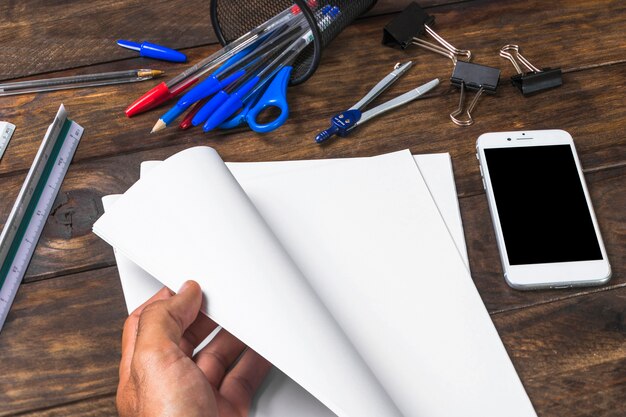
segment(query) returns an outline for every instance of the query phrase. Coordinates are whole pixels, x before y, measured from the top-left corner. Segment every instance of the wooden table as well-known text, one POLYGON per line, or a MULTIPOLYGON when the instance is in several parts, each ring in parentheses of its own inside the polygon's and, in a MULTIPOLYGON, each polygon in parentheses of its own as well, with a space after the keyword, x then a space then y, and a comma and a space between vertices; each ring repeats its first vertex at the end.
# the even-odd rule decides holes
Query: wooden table
MULTIPOLYGON (((452 62, 414 46, 403 52, 381 46, 382 28, 407 0, 382 0, 370 14, 347 28, 324 54, 320 68, 308 82, 290 90, 291 118, 278 132, 263 136, 240 130, 207 134, 194 130, 183 133, 175 129, 152 135, 148 134, 160 110, 131 119, 124 117, 123 108, 154 84, 150 83, 0 98, 0 119, 17 124, 17 131, 0 165, 0 223, 5 221, 45 131, 60 103, 64 103, 73 119, 85 127, 85 133, 0 338, 0 416, 114 416, 121 327, 127 315, 112 250, 91 232, 92 223, 103 213, 101 196, 125 191, 138 178, 140 161, 162 159, 192 145, 213 145, 226 161, 256 161, 368 156, 409 148, 414 153, 451 152, 474 281, 540 416, 626 416, 626 98, 626 1, 586 0, 516 2, 433 0, 421 2, 436 17, 436 30, 454 45, 472 50, 476 62, 503 69, 498 95, 482 98, 475 113, 476 123, 467 129, 454 126, 447 116, 458 104, 458 91, 447 86, 452 62), (529 292, 512 291, 504 281, 474 150, 476 137, 487 131, 558 128, 568 130, 575 139, 614 273, 611 283, 600 288, 529 292), (313 142, 314 133, 326 127, 331 114, 354 103, 398 61, 415 60, 415 68, 378 100, 385 100, 437 76, 445 82, 431 97, 401 108, 361 127, 356 135, 322 147, 313 142), (514 72, 512 65, 498 56, 499 47, 507 43, 520 43, 529 59, 539 66, 559 66, 568 70, 562 87, 526 99, 506 81, 514 72)), ((144 60, 114 45, 115 38, 148 40, 184 49, 193 63, 217 49, 208 16, 209 0, 169 1, 111 0, 54 2, 25 0, 0 3, 0 80, 45 74, 54 76, 155 66, 177 74, 184 66, 144 60)))

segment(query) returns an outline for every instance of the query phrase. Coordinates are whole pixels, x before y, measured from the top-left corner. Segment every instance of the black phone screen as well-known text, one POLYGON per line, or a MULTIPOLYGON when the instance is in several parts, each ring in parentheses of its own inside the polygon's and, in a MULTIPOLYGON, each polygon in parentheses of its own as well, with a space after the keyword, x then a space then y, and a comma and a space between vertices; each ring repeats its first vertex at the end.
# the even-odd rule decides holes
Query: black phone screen
POLYGON ((486 149, 484 151, 510 265, 597 260, 602 259, 602 255, 572 151, 569 145, 544 146, 486 149))

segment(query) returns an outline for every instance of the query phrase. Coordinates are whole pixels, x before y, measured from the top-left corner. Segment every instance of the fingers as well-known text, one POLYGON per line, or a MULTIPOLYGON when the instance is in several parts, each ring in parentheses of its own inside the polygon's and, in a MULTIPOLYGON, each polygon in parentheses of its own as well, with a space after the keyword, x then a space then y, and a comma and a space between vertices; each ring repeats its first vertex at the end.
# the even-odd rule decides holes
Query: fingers
POLYGON ((136 340, 138 323, 141 313, 146 306, 158 300, 163 300, 171 297, 172 295, 171 291, 168 288, 164 287, 130 314, 125 323, 122 336, 122 356, 120 364, 120 380, 125 381, 128 377, 136 340))
POLYGON ((196 354, 195 361, 197 365, 203 372, 206 376, 210 384, 217 390, 218 390, 226 373, 232 366, 239 357, 246 347, 241 341, 227 331, 222 329, 209 344, 196 354))
POLYGON ((253 398, 257 390, 271 368, 271 364, 252 349, 248 348, 235 366, 226 376, 219 391, 222 396, 229 401, 234 408, 239 411, 239 415, 247 415, 253 398))
POLYGON ((215 322, 205 315, 200 313, 195 320, 184 333, 180 346, 187 356, 191 357, 193 351, 209 334, 215 330, 218 326, 215 322))
POLYGON ((186 281, 177 294, 167 299, 154 302, 145 307, 140 314, 137 331, 137 338, 135 344, 135 352, 142 352, 147 353, 157 351, 172 344, 179 346, 184 332, 197 318, 201 306, 202 296, 199 285, 193 281, 186 281))

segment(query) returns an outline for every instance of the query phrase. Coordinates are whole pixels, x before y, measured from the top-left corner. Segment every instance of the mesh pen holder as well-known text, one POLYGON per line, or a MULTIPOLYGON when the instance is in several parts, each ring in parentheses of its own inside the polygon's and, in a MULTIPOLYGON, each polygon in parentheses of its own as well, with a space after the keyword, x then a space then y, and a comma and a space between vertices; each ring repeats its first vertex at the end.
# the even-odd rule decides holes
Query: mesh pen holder
POLYGON ((373 6, 377 0, 254 0, 243 2, 228 0, 211 0, 211 20, 217 37, 221 44, 224 45, 234 40, 278 14, 289 8, 296 6, 301 10, 308 22, 313 34, 313 40, 299 55, 293 64, 293 69, 290 84, 297 85, 307 80, 315 71, 319 63, 322 51, 341 31, 355 19, 373 6), (321 10, 326 6, 339 7, 339 13, 331 22, 323 27, 316 21, 315 12, 321 10))

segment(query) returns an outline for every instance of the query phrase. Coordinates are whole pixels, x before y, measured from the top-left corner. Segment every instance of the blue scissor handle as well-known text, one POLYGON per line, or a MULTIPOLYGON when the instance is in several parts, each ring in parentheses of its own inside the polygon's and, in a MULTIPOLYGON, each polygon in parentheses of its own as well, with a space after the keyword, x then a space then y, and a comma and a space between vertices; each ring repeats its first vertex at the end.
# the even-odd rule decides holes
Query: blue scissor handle
POLYGON ((270 83, 262 96, 249 110, 246 116, 247 123, 254 132, 265 133, 275 130, 285 123, 289 114, 289 110, 287 100, 287 89, 292 69, 292 66, 285 66, 279 71, 270 83), (281 112, 279 116, 274 120, 265 124, 261 124, 256 121, 257 116, 268 107, 277 107, 281 112))

